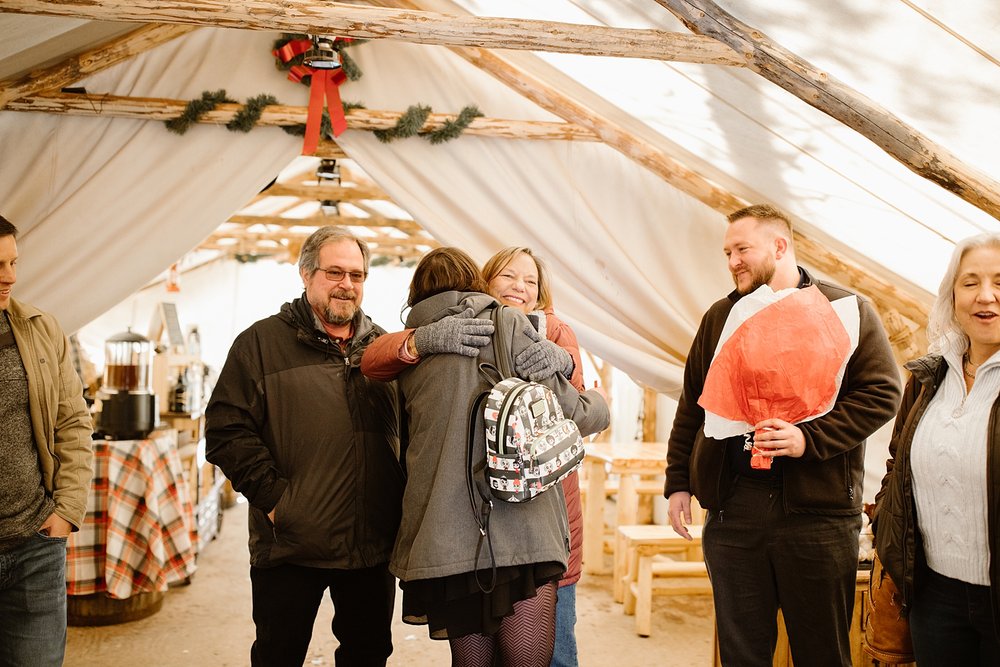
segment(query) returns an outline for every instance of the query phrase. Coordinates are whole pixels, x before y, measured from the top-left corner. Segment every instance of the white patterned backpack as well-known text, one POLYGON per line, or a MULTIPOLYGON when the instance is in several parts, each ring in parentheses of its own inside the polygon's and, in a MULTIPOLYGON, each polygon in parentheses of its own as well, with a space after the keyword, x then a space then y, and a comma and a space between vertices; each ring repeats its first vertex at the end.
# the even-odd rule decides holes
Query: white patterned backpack
MULTIPOLYGON (((491 316, 495 325, 494 348, 500 379, 486 395, 483 413, 486 435, 486 477, 492 496, 508 502, 528 501, 558 483, 581 465, 585 454, 582 438, 575 422, 565 417, 554 392, 545 385, 513 377, 511 356, 501 325, 505 305, 494 309, 491 316)), ((472 421, 477 422, 479 407, 483 402, 481 396, 473 408, 472 421)))

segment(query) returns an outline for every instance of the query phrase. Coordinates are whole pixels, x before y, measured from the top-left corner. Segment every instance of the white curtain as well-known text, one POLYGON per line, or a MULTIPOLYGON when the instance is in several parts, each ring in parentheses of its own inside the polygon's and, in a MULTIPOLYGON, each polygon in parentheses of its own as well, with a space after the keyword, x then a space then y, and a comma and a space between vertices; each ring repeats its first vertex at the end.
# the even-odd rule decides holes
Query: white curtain
MULTIPOLYGON (((416 137, 383 145, 370 133, 347 131, 339 140, 349 154, 398 202, 441 242, 467 249, 480 263, 505 245, 528 245, 549 262, 557 311, 570 322, 585 347, 643 383, 675 396, 678 392, 683 358, 705 307, 730 289, 721 248, 724 218, 615 151, 597 143, 495 139, 470 135, 436 146, 416 137)), ((400 110, 417 103, 430 105, 438 112, 456 113, 466 104, 476 104, 486 116, 522 120, 554 120, 550 115, 445 49, 379 41, 352 49, 365 77, 342 87, 344 100, 361 101, 371 108, 400 110)))
MULTIPOLYGON (((209 125, 195 125, 183 137, 169 132, 161 122, 93 117, 76 117, 0 111, 0 213, 19 227, 19 267, 14 296, 54 313, 67 331, 73 331, 130 295, 206 237, 233 212, 242 207, 296 155, 302 142, 276 128, 258 128, 245 135, 209 125)), ((268 91, 287 104, 305 104, 306 89, 286 81, 275 68, 269 50, 276 35, 232 30, 202 29, 80 82, 89 92, 189 100, 200 97, 202 91, 225 88, 231 98, 241 100, 268 91)))

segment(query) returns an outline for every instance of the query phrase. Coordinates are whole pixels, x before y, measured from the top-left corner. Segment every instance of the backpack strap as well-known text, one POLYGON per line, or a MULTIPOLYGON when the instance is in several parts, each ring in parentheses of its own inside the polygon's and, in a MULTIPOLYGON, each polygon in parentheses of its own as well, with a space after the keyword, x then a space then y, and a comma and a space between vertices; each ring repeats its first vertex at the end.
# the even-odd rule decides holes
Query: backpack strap
POLYGON ((466 456, 466 477, 468 494, 474 517, 479 528, 480 534, 475 556, 475 572, 477 584, 482 592, 491 593, 495 587, 497 575, 497 567, 490 532, 490 516, 493 506, 492 496, 473 480, 473 476, 483 470, 486 466, 485 460, 473 465, 474 446, 480 418, 483 412, 483 406, 489 394, 489 391, 480 393, 473 403, 469 419, 468 442, 466 456), (488 587, 484 587, 479 578, 479 572, 478 565, 484 539, 486 540, 491 564, 491 578, 488 587), (477 508, 476 500, 476 490, 482 502, 477 508))
POLYGON ((493 344, 496 366, 500 373, 502 379, 514 377, 513 360, 512 354, 509 343, 502 325, 504 320, 509 318, 504 316, 508 307, 498 303, 491 312, 491 319, 494 323, 493 344))

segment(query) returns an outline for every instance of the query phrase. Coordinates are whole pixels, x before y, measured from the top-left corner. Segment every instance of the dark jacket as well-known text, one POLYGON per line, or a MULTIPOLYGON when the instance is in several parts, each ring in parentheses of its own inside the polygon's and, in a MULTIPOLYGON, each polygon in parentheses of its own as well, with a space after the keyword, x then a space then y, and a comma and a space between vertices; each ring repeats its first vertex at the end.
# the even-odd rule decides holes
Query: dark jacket
MULTIPOLYGON (((485 544, 478 563, 476 558, 480 535, 466 482, 470 410, 476 397, 490 386, 479 369, 480 363, 495 364, 492 344, 481 348, 478 359, 452 354, 435 354, 404 370, 398 379, 405 398, 409 424, 409 443, 406 453, 407 478, 403 517, 390 569, 402 581, 439 578, 490 567, 490 556, 485 544)), ((490 518, 490 533, 495 564, 501 567, 547 562, 567 563, 569 540, 565 506, 561 487, 554 487, 526 503, 494 502, 490 518)), ((554 390, 567 418, 575 420, 584 436, 604 429, 610 420, 604 399, 595 391, 579 392, 559 373, 542 382, 554 390)), ((407 327, 418 327, 458 313, 465 317, 484 316, 484 311, 496 304, 493 298, 485 294, 448 291, 425 299, 414 305, 407 319, 407 327)), ((505 311, 509 316, 493 336, 506 336, 514 356, 533 342, 523 331, 529 325, 526 317, 511 307, 505 311)), ((485 458, 485 431, 477 427, 473 461, 485 458)), ((482 484, 482 472, 476 478, 482 484)))
MULTIPOLYGON (((837 400, 831 411, 821 417, 798 424, 805 438, 805 452, 801 458, 783 457, 781 462, 784 508, 786 512, 838 515, 855 515, 861 513, 865 439, 892 418, 899 403, 900 379, 888 340, 877 315, 868 301, 858 296, 860 318, 858 346, 849 360, 837 400)), ((735 291, 713 305, 704 316, 689 353, 684 374, 684 384, 668 445, 665 496, 680 491, 691 492, 707 510, 720 510, 733 482, 728 459, 729 449, 723 441, 706 438, 703 429, 705 412, 697 403, 720 336, 731 309, 741 296, 735 291)), ((801 268, 802 279, 799 288, 814 284, 831 301, 853 294, 840 287, 814 279, 801 268)))
MULTIPOLYGON (((915 589, 921 582, 921 576, 926 567, 920 532, 917 525, 916 506, 913 493, 910 454, 914 433, 927 407, 943 381, 949 366, 940 355, 927 355, 905 365, 911 373, 895 423, 886 465, 887 471, 876 499, 876 510, 873 528, 876 548, 883 566, 903 594, 903 613, 908 613, 915 589)), ((1000 485, 1000 396, 992 406, 989 420, 987 485, 988 511, 989 575, 995 625, 1000 635, 1000 485)))
POLYGON ((235 339, 206 411, 207 460, 217 464, 250 504, 250 563, 264 568, 285 562, 314 567, 353 569, 369 567, 388 562, 400 517, 403 479, 398 460, 399 447, 395 385, 366 379, 358 368, 365 346, 384 331, 359 311, 347 354, 317 326, 305 296, 283 306, 280 313, 255 323, 235 339), (266 516, 274 508, 275 525, 266 516))

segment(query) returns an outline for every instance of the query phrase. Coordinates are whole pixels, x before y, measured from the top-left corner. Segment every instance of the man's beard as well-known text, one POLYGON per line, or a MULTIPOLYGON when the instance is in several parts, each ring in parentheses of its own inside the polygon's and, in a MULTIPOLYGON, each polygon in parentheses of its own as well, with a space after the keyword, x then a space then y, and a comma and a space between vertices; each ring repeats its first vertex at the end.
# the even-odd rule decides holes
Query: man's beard
POLYGON ((353 302, 357 297, 356 293, 352 291, 339 291, 333 293, 330 297, 341 299, 350 299, 351 301, 342 301, 337 304, 340 308, 339 312, 331 305, 329 299, 322 309, 323 318, 326 323, 335 326, 342 326, 351 322, 359 307, 353 302))
POLYGON ((754 267, 749 267, 749 272, 751 280, 749 287, 745 289, 740 288, 739 284, 735 275, 733 277, 738 293, 745 295, 751 293, 763 285, 767 284, 773 279, 776 269, 775 261, 772 259, 765 263, 754 267))

